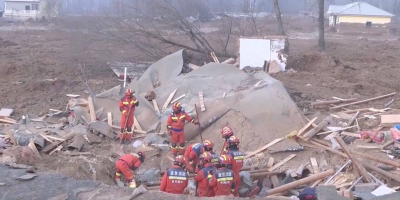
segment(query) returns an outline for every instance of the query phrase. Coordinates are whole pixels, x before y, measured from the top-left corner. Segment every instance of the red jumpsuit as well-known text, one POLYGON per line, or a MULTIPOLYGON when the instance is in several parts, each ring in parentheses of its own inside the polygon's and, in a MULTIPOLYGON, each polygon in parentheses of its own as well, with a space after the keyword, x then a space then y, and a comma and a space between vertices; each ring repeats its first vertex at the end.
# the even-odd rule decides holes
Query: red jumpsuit
POLYGON ((117 175, 121 173, 124 175, 125 179, 127 182, 131 181, 134 177, 132 170, 132 169, 136 169, 139 168, 142 163, 141 162, 138 155, 134 153, 130 154, 126 154, 120 157, 116 164, 117 174, 117 175))
POLYGON ((183 194, 184 190, 188 185, 188 176, 187 172, 183 170, 180 166, 175 165, 168 169, 167 169, 162 178, 160 187, 160 191, 163 191, 168 193, 177 194, 183 194))
POLYGON ((212 178, 212 176, 209 172, 216 169, 212 163, 205 163, 203 169, 199 170, 198 174, 194 177, 195 182, 199 183, 198 184, 198 196, 201 197, 211 197, 215 196, 215 193, 212 187, 209 186, 209 184, 208 180, 212 178), (207 185, 208 187, 208 196, 207 193, 207 185))
POLYGON ((228 141, 225 141, 223 145, 223 149, 221 155, 229 154, 228 153, 228 149, 229 145, 228 141))
POLYGON ((190 170, 194 170, 193 166, 194 167, 195 167, 199 164, 200 160, 199 157, 201 153, 203 146, 201 143, 196 143, 189 145, 185 152, 184 157, 185 157, 186 165, 188 171, 190 170), (192 165, 191 165, 188 163, 192 160, 194 164, 192 165))
POLYGON ((227 153, 231 156, 232 168, 233 173, 234 171, 235 177, 234 181, 236 185, 234 196, 237 197, 238 196, 238 192, 240 184, 240 176, 239 174, 243 166, 244 154, 237 149, 229 149, 229 153, 227 153))
POLYGON ((236 183, 234 181, 235 175, 233 171, 225 167, 222 167, 215 172, 210 183, 210 187, 212 187, 213 188, 215 192, 215 196, 229 196, 235 188, 236 187, 236 183))
POLYGON ((193 123, 194 119, 188 115, 188 114, 183 111, 182 111, 178 114, 174 113, 174 112, 169 115, 167 122, 167 129, 171 131, 171 147, 173 155, 176 155, 179 149, 179 154, 182 155, 184 154, 185 140, 184 127, 186 122, 189 122, 193 123))
MULTIPOLYGON (((125 96, 120 100, 119 105, 119 106, 121 113, 121 119, 120 124, 121 130, 123 130, 127 129, 131 130, 132 127, 134 123, 134 116, 135 106, 139 105, 138 104, 136 97, 132 97, 132 98, 125 96)), ((120 133, 119 138, 120 136, 120 140, 124 140, 124 139, 128 140, 131 139, 132 135, 132 132, 126 133, 125 131, 124 133, 120 133)))

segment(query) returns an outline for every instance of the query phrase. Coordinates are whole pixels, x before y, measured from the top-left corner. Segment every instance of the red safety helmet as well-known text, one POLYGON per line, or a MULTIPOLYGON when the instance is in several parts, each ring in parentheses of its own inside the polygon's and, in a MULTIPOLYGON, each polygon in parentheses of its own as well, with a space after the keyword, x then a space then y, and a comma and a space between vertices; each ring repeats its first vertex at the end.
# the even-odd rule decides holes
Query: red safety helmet
POLYGON ((204 161, 202 162, 205 163, 210 163, 212 160, 212 156, 210 152, 205 152, 200 155, 200 160, 204 161))
POLYGON ((184 156, 180 155, 179 155, 175 158, 174 163, 174 165, 178 165, 179 166, 184 167, 186 164, 184 156))
POLYGON ((214 142, 211 140, 205 140, 203 143, 203 147, 205 151, 212 151, 214 146, 214 142))
POLYGON ((221 134, 223 139, 224 138, 226 139, 232 136, 233 135, 233 131, 229 126, 225 126, 221 129, 221 134))
POLYGON ((175 102, 177 103, 174 103, 173 107, 173 111, 179 113, 182 109, 182 107, 180 103, 179 102, 175 102))
POLYGON ((240 143, 239 139, 235 136, 231 136, 228 141, 229 143, 229 145, 238 145, 240 143))
POLYGON ((128 88, 125 93, 126 96, 132 96, 133 94, 133 93, 132 89, 130 89, 128 88))
POLYGON ((139 158, 143 164, 144 160, 145 162, 145 153, 140 151, 141 152, 138 152, 139 158))
POLYGON ((231 164, 231 157, 228 155, 221 155, 219 158, 219 165, 221 166, 225 166, 225 167, 230 164, 231 164))

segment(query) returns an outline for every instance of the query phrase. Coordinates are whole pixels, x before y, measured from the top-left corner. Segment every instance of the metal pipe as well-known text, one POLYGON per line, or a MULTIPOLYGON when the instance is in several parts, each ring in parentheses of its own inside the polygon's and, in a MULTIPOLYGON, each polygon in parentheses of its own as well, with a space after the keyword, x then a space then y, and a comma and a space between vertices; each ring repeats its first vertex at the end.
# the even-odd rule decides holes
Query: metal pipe
POLYGON ((127 75, 127 67, 125 67, 124 72, 124 89, 126 87, 127 75))
POLYGON ((361 176, 349 187, 348 191, 349 191, 364 177, 362 176, 361 176))
POLYGON ((325 182, 324 185, 326 185, 337 175, 348 165, 351 163, 351 160, 350 160, 344 164, 338 171, 325 182))

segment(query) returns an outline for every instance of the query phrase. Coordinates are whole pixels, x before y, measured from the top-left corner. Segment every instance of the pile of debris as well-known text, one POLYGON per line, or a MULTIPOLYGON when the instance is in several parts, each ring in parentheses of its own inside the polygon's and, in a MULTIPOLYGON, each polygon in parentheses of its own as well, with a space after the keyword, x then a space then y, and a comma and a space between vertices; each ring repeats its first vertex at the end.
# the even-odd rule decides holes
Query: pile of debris
MULTIPOLYGON (((0 134, 0 147, 8 149, 1 151, 0 161, 13 166, 15 162, 49 168, 50 162, 58 162, 58 166, 52 169, 58 172, 71 165, 86 172, 83 176, 76 172, 70 176, 101 181, 108 184, 113 184, 112 180, 115 170, 115 161, 125 153, 137 151, 146 151, 146 161, 138 171, 140 182, 151 190, 158 190, 162 173, 172 164, 169 148, 169 140, 165 134, 167 118, 171 111, 171 105, 175 102, 180 102, 188 114, 194 116, 197 110, 199 114, 200 127, 189 124, 185 126, 187 144, 194 142, 201 142, 200 131, 204 138, 214 140, 217 154, 224 142, 218 133, 221 126, 230 125, 241 142, 241 151, 245 152, 245 164, 241 173, 242 180, 239 192, 244 198, 254 186, 263 188, 257 196, 297 196, 305 188, 326 185, 335 186, 330 189, 321 189, 326 194, 337 188, 339 195, 352 199, 356 196, 367 199, 396 192, 400 178, 396 171, 400 166, 398 161, 400 133, 396 125, 400 123, 400 115, 385 115, 397 111, 390 108, 392 101, 385 105, 383 109, 369 108, 351 110, 346 107, 393 97, 394 93, 360 101, 356 99, 341 99, 318 101, 312 104, 316 108, 329 106, 334 111, 339 110, 328 115, 316 114, 309 119, 303 115, 291 98, 282 83, 274 79, 262 71, 252 74, 245 73, 233 65, 221 63, 210 63, 185 74, 185 66, 190 66, 186 53, 182 50, 170 55, 151 65, 138 80, 134 80, 125 88, 118 86, 86 99, 68 93, 70 100, 64 111, 51 109, 48 114, 39 117, 31 115, 25 116, 18 122, 10 118, 11 112, 5 116, 0 115, 0 122, 7 125, 2 128, 0 134), (135 110, 134 138, 130 144, 120 145, 117 139, 120 112, 117 105, 127 88, 132 89, 141 105, 135 110), (367 146, 361 143, 373 142, 367 146), (19 151, 18 157, 12 154, 19 151)), ((187 191, 191 193, 195 188, 192 181, 187 191)))

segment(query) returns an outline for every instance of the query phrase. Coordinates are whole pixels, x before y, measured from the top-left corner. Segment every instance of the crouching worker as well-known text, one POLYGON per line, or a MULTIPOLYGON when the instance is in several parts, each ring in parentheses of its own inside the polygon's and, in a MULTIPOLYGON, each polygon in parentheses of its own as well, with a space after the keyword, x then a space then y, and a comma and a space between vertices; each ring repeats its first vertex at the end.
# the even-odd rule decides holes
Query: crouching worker
POLYGON ((144 161, 145 159, 145 155, 143 152, 139 152, 136 154, 137 153, 126 154, 121 157, 120 158, 117 162, 116 164, 116 168, 117 170, 115 178, 116 182, 122 181, 121 180, 121 175, 123 175, 125 179, 126 182, 129 182, 129 187, 132 188, 136 188, 136 182, 134 179, 134 175, 132 171, 134 171, 139 168, 144 161))
POLYGON ((229 196, 234 193, 236 187, 236 183, 234 182, 234 178, 235 174, 232 170, 228 169, 228 165, 232 164, 231 163, 231 157, 227 155, 221 155, 219 158, 219 164, 218 169, 213 175, 212 179, 210 183, 210 187, 214 188, 215 196, 229 196))
POLYGON ((212 162, 212 156, 210 152, 205 152, 200 156, 200 160, 201 164, 199 164, 198 169, 199 167, 199 171, 198 173, 194 178, 195 181, 198 186, 197 193, 199 197, 211 197, 215 196, 215 193, 212 187, 211 188, 209 182, 211 181, 212 177, 212 171, 215 171, 216 168, 214 166, 212 162))
POLYGON ((174 165, 169 169, 167 169, 162 178, 160 187, 160 191, 161 191, 174 194, 183 194, 185 189, 188 185, 188 174, 185 170, 186 166, 185 162, 185 158, 180 155, 175 158, 174 165))

